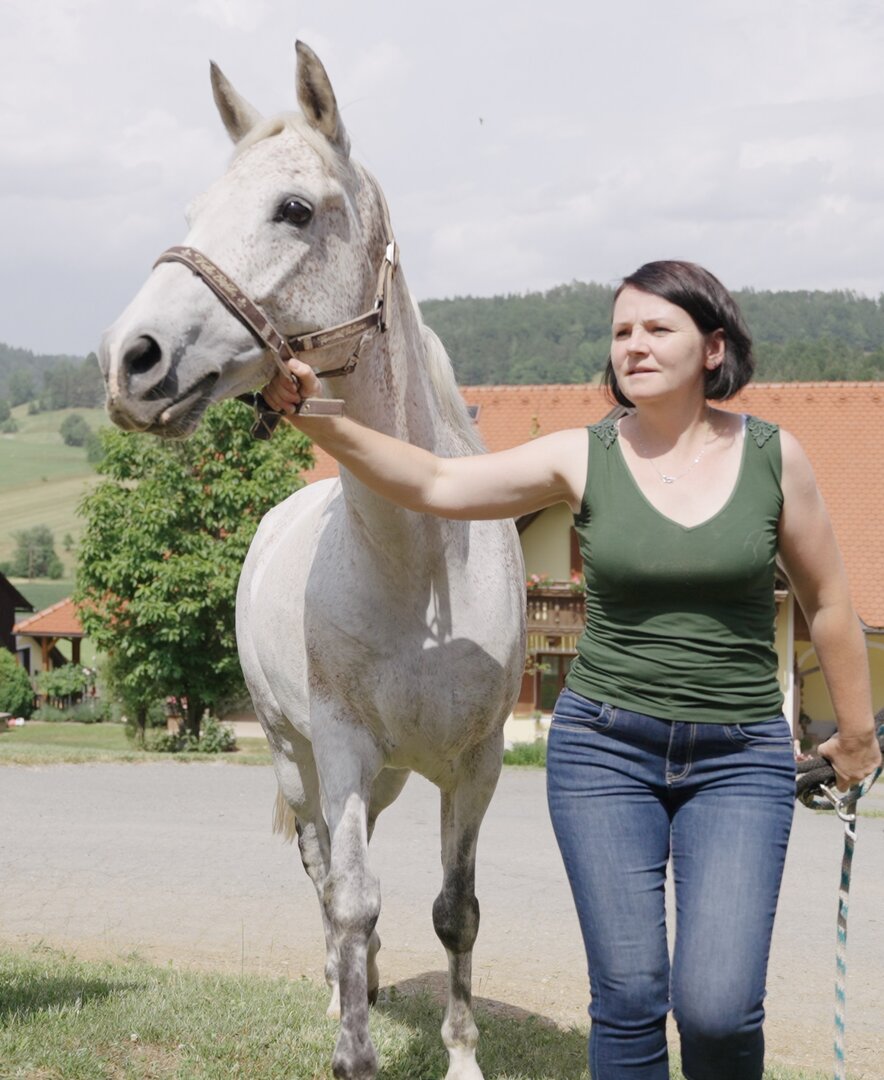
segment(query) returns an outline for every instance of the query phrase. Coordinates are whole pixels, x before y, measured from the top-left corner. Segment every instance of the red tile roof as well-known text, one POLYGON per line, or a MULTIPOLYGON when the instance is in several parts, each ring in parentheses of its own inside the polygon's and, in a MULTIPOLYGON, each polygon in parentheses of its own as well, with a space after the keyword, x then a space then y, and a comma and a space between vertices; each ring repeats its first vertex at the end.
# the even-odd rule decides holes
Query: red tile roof
POLYGON ((13 633, 36 637, 48 637, 81 638, 85 635, 78 618, 72 598, 67 598, 15 624, 13 628, 13 633))
MULTIPOLYGON (((884 383, 805 383, 793 382, 777 384, 752 384, 722 408, 746 412, 779 424, 798 438, 812 462, 845 559, 857 611, 868 627, 884 628, 884 383)), ((507 449, 538 435, 597 422, 613 407, 603 389, 588 385, 462 387, 465 402, 479 406, 478 426, 489 451, 507 449)), ((337 464, 317 446, 315 468, 304 476, 309 481, 337 475, 337 464)))

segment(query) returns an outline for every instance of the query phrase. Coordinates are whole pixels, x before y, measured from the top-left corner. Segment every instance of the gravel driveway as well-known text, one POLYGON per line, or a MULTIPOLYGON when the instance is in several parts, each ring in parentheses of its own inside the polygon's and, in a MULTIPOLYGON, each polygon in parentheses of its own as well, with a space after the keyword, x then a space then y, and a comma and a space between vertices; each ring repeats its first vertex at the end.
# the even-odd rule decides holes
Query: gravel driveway
MULTIPOLYGON (((136 953, 152 961, 322 980, 323 946, 316 897, 293 849, 283 845, 269 830, 276 782, 269 767, 167 763, 153 765, 0 767, 0 873, 2 877, 0 943, 42 942, 68 948, 85 957, 136 953)), ((547 818, 543 771, 505 769, 480 838, 477 889, 482 907, 482 924, 475 954, 474 991, 479 1002, 518 1006, 565 1023, 584 1023, 586 994, 582 948, 565 878, 547 818)), ((772 1059, 828 1072, 831 1059, 835 924, 842 832, 836 819, 798 807, 771 960, 767 1034, 772 1059)), ((383 904, 380 920, 382 984, 442 986, 445 958, 432 930, 431 905, 440 883, 437 791, 420 777, 412 777, 397 803, 380 817, 372 845, 372 863, 381 880, 383 904)), ((850 909, 848 972, 848 1057, 852 1072, 869 1080, 884 1078, 884 782, 866 800, 880 815, 861 820, 850 909)))

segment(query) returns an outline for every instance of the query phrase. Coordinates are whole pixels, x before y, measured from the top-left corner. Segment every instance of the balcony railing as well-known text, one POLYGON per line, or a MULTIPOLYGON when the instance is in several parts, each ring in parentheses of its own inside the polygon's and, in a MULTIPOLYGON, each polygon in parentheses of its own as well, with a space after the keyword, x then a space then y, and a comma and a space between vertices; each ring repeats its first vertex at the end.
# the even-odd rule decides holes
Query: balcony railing
POLYGON ((528 589, 526 602, 527 628, 529 634, 561 635, 579 635, 584 625, 584 596, 582 592, 575 592, 566 582, 560 585, 551 583, 538 587, 528 589))

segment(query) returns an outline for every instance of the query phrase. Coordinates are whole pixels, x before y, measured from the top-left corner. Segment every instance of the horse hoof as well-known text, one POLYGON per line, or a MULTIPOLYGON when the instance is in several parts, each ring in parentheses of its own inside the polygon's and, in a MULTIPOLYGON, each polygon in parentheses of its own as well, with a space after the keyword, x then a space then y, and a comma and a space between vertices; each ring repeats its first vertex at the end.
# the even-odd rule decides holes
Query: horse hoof
POLYGON ((369 1038, 346 1038, 346 1033, 342 1031, 335 1049, 332 1061, 332 1071, 336 1080, 374 1080, 377 1074, 377 1053, 369 1038))

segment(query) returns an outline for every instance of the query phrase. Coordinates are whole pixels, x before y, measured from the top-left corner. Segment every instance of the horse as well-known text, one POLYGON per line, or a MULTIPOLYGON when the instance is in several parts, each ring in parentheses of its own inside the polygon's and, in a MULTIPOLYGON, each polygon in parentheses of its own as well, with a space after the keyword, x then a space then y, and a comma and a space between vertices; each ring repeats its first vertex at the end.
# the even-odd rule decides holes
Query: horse
MULTIPOLYGON (((369 1006, 378 994, 380 885, 368 862, 368 845, 378 814, 396 799, 412 771, 425 776, 441 790, 442 882, 432 909, 434 928, 448 955, 448 993, 442 1035, 449 1057, 447 1080, 481 1080, 471 996, 471 961, 480 915, 474 887, 477 834, 501 771, 504 723, 517 696, 525 659, 524 572, 516 530, 512 521, 450 521, 402 509, 376 495, 342 467, 339 478, 315 482, 288 496, 263 518, 245 561, 237 593, 236 639, 245 681, 268 740, 278 784, 275 827, 297 841, 304 867, 318 894, 325 935, 329 1014, 341 1018, 331 1064, 336 1078, 368 1080, 377 1074, 377 1054, 368 1032, 369 1006)), ((383 195, 371 173, 353 159, 329 77, 312 49, 297 42, 296 87, 300 111, 265 119, 212 63, 214 101, 235 148, 228 170, 189 207, 187 240, 162 255, 139 292, 102 339, 100 355, 110 417, 122 429, 186 438, 210 403, 240 395, 264 383, 293 348, 321 361, 326 408, 447 457, 483 451, 439 338, 424 324, 403 277, 383 195)))

